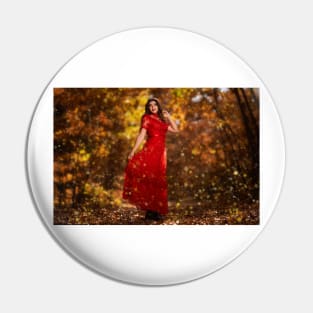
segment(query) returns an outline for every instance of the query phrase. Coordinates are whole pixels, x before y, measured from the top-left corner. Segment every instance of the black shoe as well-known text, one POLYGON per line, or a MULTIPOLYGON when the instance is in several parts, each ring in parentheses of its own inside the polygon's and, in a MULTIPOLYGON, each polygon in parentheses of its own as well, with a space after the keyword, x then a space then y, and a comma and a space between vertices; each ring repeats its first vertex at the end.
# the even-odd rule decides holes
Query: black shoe
POLYGON ((163 220, 163 219, 162 215, 158 212, 154 211, 153 214, 153 219, 157 221, 159 221, 163 220))
POLYGON ((148 210, 146 211, 145 220, 150 219, 154 219, 154 212, 150 210, 148 210))

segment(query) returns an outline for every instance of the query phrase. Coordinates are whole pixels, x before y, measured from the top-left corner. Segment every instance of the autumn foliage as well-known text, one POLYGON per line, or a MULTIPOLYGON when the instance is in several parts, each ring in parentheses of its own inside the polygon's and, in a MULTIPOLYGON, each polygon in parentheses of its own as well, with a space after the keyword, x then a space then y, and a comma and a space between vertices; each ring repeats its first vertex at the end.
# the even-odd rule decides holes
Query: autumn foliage
MULTIPOLYGON (((166 140, 169 213, 162 224, 259 224, 259 90, 255 88, 55 88, 54 93, 54 224, 146 224, 143 212, 123 200, 121 196, 127 157, 134 145, 147 99, 152 96, 159 97, 163 109, 168 110, 179 129, 179 133, 168 133, 166 140)), ((159 224, 150 220, 149 224, 159 224)))

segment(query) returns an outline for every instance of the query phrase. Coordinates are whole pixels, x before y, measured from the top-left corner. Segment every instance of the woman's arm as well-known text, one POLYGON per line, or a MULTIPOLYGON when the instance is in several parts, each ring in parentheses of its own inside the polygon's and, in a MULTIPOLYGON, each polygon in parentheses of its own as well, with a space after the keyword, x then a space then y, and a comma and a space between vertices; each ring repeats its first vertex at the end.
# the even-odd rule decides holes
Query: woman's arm
POLYGON ((131 159, 140 145, 144 139, 146 135, 147 131, 145 128, 142 128, 136 139, 136 141, 134 146, 128 157, 128 159, 131 159))
POLYGON ((167 111, 164 110, 163 113, 164 115, 167 119, 169 121, 170 125, 168 128, 169 131, 174 132, 179 132, 179 130, 176 124, 172 119, 170 115, 167 111))

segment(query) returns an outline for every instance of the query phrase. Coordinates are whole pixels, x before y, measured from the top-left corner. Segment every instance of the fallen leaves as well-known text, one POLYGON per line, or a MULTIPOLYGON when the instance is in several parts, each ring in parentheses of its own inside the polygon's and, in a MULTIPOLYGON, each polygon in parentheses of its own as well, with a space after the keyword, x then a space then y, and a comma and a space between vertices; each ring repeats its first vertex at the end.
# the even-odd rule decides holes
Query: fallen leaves
POLYGON ((129 204, 122 202, 120 206, 94 209, 83 208, 74 210, 68 209, 61 210, 56 208, 55 212, 55 224, 59 224, 104 225, 179 225, 259 225, 259 208, 258 203, 250 204, 241 204, 235 208, 226 204, 210 202, 202 203, 202 207, 192 205, 189 199, 182 201, 180 208, 173 202, 169 202, 169 211, 162 221, 145 220, 145 211, 137 208, 129 204))

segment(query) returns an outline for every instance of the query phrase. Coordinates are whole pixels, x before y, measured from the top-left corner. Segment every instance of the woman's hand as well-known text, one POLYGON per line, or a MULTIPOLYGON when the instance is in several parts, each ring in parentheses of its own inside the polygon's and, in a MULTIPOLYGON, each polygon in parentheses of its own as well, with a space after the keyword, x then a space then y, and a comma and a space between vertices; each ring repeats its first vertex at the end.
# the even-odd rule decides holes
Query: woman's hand
POLYGON ((169 125, 168 126, 168 131, 173 132, 179 132, 179 130, 176 124, 171 117, 171 116, 167 110, 162 110, 163 116, 166 118, 169 125))
POLYGON ((132 152, 128 155, 128 160, 129 160, 133 157, 134 153, 134 151, 130 151, 132 152))
POLYGON ((165 110, 162 110, 163 116, 168 119, 170 116, 169 112, 165 110))

